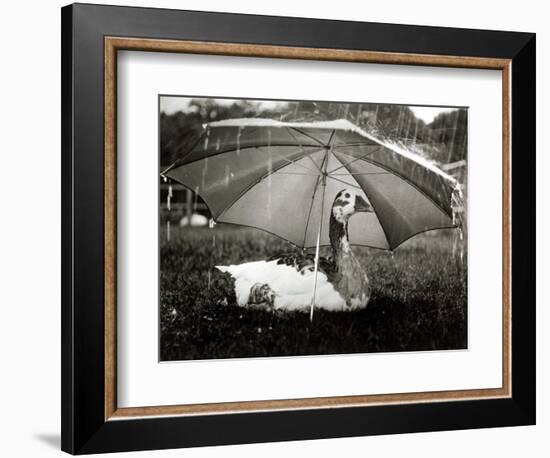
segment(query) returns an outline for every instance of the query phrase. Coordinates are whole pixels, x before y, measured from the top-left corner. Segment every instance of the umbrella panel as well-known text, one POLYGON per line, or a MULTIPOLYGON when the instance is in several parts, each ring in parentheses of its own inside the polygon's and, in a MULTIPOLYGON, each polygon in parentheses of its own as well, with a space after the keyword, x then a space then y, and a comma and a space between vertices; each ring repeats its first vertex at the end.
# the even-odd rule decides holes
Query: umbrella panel
POLYGON ((283 146, 302 147, 318 147, 326 144, 334 129, 303 130, 286 127, 277 127, 225 125, 216 127, 207 127, 204 133, 189 154, 176 163, 176 166, 186 164, 215 155, 257 147, 279 147, 283 146))
MULTIPOLYGON (((175 166, 164 172, 164 176, 174 179, 200 195, 207 204, 215 220, 229 207, 254 185, 277 170, 298 160, 309 154, 307 148, 292 146, 287 147, 255 148, 249 148, 233 151, 204 158, 182 166, 175 166)), ((309 149, 317 152, 318 147, 309 149)))
POLYGON ((310 206, 317 187, 319 175, 315 170, 311 169, 313 163, 307 158, 303 158, 295 164, 289 164, 258 182, 245 193, 219 217, 219 221, 259 228, 283 238, 298 246, 302 246, 310 206))
POLYGON ((393 249, 406 240, 414 235, 431 229, 453 227, 452 220, 435 201, 430 198, 420 189, 398 176, 370 163, 362 161, 349 162, 350 157, 339 153, 335 153, 346 165, 345 167, 365 192, 383 228, 389 244, 389 248, 393 249))
POLYGON ((421 161, 418 157, 414 160, 409 157, 410 153, 403 151, 399 153, 381 145, 359 144, 361 145, 342 145, 333 148, 334 153, 346 164, 353 164, 363 162, 372 163, 408 182, 428 196, 448 215, 452 216, 451 197, 452 193, 456 186, 456 182, 427 161, 421 161))

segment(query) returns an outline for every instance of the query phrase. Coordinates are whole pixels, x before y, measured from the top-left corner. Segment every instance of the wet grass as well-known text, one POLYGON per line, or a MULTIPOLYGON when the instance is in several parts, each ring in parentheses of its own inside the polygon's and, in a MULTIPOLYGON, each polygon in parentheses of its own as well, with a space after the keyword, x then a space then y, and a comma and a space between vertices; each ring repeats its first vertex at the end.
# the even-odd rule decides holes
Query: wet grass
POLYGON ((467 347, 467 289, 465 268, 453 254, 453 233, 448 231, 417 236, 400 247, 393 256, 385 251, 357 247, 353 250, 361 260, 371 280, 373 294, 367 310, 352 312, 328 312, 316 310, 312 324, 307 313, 271 312, 237 307, 231 278, 211 267, 216 264, 236 263, 262 259, 278 253, 291 251, 290 244, 260 231, 220 225, 214 228, 173 229, 170 243, 162 233, 160 287, 161 361, 173 360, 381 352, 462 349, 467 347))

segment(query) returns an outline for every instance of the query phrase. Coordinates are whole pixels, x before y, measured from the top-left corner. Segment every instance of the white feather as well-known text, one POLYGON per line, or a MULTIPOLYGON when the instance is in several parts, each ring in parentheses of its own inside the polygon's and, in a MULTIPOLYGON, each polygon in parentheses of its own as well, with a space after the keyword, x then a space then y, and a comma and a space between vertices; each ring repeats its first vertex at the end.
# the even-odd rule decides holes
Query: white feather
MULTIPOLYGON (((282 264, 277 264, 277 261, 256 261, 237 265, 223 266, 216 266, 220 271, 228 273, 235 279, 235 290, 238 306, 247 306, 251 288, 255 283, 266 284, 275 292, 274 308, 280 310, 308 310, 311 302, 313 289, 314 273, 307 270, 303 275, 293 267, 282 264)), ((323 272, 318 272, 317 286, 315 298, 315 307, 333 311, 350 310, 350 307, 346 307, 344 298, 336 291, 323 272)))

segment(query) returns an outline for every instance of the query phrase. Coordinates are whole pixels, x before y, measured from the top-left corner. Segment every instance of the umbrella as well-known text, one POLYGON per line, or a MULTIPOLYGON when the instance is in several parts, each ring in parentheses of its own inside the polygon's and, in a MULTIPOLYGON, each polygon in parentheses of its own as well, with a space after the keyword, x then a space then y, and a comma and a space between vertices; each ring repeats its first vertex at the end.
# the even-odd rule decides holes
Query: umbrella
MULTIPOLYGON (((205 124, 201 137, 191 150, 161 174, 175 180, 200 195, 208 206, 215 221, 259 228, 282 238, 303 249, 315 247, 317 264, 320 247, 329 245, 329 229, 324 220, 330 211, 334 196, 344 188, 353 188, 372 205, 374 212, 356 214, 350 222, 349 237, 352 244, 392 250, 416 234, 435 229, 455 227, 453 220, 452 196, 457 184, 455 180, 427 160, 397 145, 377 138, 346 120, 311 122, 286 122, 257 118, 231 119, 205 124)), ((311 311, 315 303, 316 268, 311 311)))

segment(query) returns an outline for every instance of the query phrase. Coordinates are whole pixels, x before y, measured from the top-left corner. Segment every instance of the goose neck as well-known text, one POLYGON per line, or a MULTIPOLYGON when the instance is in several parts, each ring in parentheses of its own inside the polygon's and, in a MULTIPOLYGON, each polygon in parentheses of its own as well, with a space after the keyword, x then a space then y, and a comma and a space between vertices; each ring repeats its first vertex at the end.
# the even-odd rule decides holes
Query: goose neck
POLYGON ((348 232, 348 219, 344 218, 340 220, 336 219, 332 213, 329 224, 329 237, 334 259, 335 259, 337 263, 342 260, 342 259, 351 255, 348 232))

